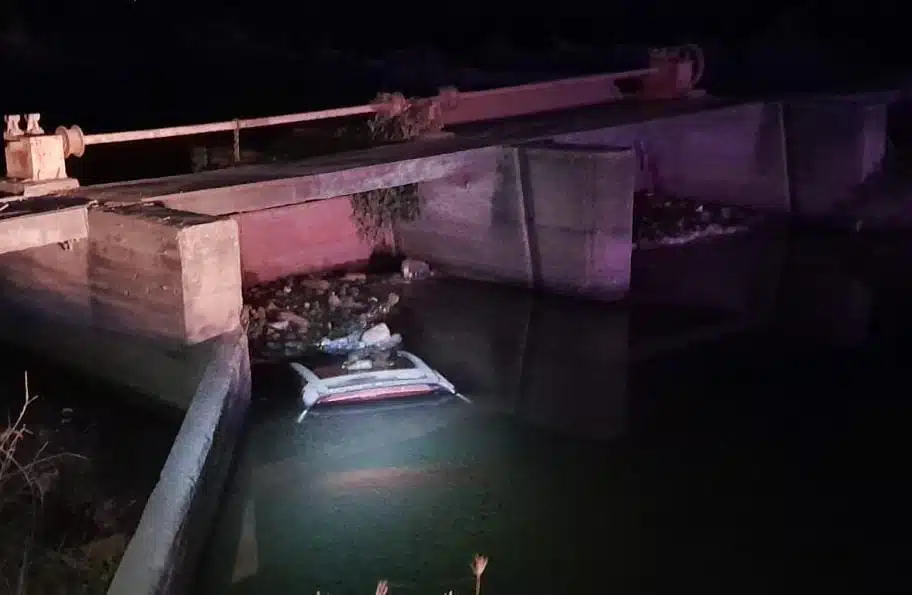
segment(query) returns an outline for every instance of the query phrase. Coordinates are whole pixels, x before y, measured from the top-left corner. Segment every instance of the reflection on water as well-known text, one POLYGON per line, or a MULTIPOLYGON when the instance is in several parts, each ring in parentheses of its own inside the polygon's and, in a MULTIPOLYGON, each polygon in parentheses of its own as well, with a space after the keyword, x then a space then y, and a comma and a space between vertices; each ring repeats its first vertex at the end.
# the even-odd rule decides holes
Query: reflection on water
POLYGON ((471 592, 468 561, 476 551, 490 556, 486 592, 593 592, 646 593, 699 588, 701 592, 769 592, 812 585, 814 591, 859 581, 867 593, 891 579, 902 543, 891 519, 902 499, 890 481, 899 462, 905 403, 900 337, 910 320, 895 310, 909 294, 895 275, 907 261, 904 244, 769 234, 716 238, 704 244, 636 255, 632 303, 612 306, 537 296, 509 288, 445 281, 411 286, 397 325, 410 347, 475 399, 478 404, 292 423, 299 405, 280 370, 260 370, 256 390, 262 396, 202 569, 200 593, 368 593, 377 578, 388 578, 395 593, 471 592))

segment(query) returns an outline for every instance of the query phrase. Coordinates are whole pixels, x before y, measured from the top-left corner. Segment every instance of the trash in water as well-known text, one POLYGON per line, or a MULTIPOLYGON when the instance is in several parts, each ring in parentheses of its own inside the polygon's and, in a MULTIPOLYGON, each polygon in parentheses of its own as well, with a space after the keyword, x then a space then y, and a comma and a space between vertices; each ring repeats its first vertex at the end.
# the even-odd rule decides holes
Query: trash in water
POLYGON ((343 363, 343 369, 350 371, 364 371, 373 369, 374 365, 372 361, 368 359, 359 359, 343 363))
POLYGON ((361 342, 367 345, 374 345, 381 344, 388 341, 391 337, 391 333, 387 324, 383 323, 379 323, 371 327, 363 332, 360 338, 361 342))
MULTIPOLYGON (((403 341, 400 334, 391 334, 388 326, 384 323, 380 323, 365 330, 357 330, 345 336, 335 339, 324 338, 319 342, 318 347, 323 353, 338 355, 350 355, 357 352, 358 354, 370 352, 374 353, 388 351, 395 348, 403 341)), ((349 357, 350 361, 357 358, 349 357)))

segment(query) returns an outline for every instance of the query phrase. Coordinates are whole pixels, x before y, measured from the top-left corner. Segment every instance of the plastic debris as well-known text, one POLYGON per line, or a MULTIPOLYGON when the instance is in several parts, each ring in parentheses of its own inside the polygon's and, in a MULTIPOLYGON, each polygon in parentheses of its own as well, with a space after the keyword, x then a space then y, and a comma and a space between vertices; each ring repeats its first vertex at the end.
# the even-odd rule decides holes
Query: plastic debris
POLYGON ((401 272, 404 279, 410 281, 425 278, 431 276, 431 270, 429 265, 423 261, 412 259, 405 259, 401 265, 401 272))
POLYGON ((367 345, 375 345, 384 343, 389 341, 392 335, 387 324, 383 323, 379 323, 371 327, 363 332, 360 338, 361 342, 367 345))
MULTIPOLYGON (((375 352, 388 351, 397 347, 403 341, 400 334, 391 334, 388 326, 383 322, 363 331, 358 330, 336 339, 323 338, 318 345, 319 349, 325 353, 336 355, 347 355, 364 353, 368 351, 375 352)), ((349 359, 358 359, 353 357, 349 359)))

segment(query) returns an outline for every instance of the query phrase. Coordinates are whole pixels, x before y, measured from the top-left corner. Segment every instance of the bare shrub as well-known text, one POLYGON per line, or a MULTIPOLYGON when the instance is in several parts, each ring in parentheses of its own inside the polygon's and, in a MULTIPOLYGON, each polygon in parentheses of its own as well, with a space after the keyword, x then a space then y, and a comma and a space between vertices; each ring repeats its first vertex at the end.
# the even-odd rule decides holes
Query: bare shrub
MULTIPOLYGON (((440 132, 443 128, 442 111, 446 102, 440 98, 407 99, 400 93, 380 93, 372 102, 380 108, 367 123, 368 133, 375 143, 389 143, 410 141, 431 133, 440 132)), ((401 221, 415 221, 421 214, 421 200, 416 184, 373 190, 353 195, 351 201, 354 221, 360 237, 373 244, 384 244, 391 235, 395 223, 401 221)), ((440 97, 447 96, 445 91, 440 97)))
POLYGON ((48 443, 36 444, 25 422, 27 412, 38 397, 30 393, 26 372, 24 401, 17 415, 0 428, 0 526, 4 527, 0 535, 0 592, 22 595, 32 593, 100 595, 106 591, 123 548, 112 540, 101 545, 113 546, 100 556, 98 544, 79 547, 49 547, 41 541, 42 512, 46 497, 54 490, 59 476, 57 462, 63 458, 85 458, 71 453, 48 454, 48 443))

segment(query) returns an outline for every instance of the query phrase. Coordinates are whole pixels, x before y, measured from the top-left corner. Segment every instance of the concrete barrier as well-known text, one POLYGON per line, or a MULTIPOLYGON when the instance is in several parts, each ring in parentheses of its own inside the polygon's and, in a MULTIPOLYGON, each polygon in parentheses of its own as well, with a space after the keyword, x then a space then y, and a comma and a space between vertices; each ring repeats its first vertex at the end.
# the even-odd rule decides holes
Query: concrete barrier
POLYGON ((159 480, 148 500, 138 527, 130 541, 108 591, 108 595, 167 595, 187 592, 198 560, 208 536, 232 462, 236 442, 241 431, 250 397, 250 372, 246 338, 242 332, 236 332, 214 339, 210 356, 159 480))
POLYGON ((781 104, 775 103, 753 103, 557 136, 556 141, 566 145, 630 147, 636 151, 639 161, 637 189, 653 188, 668 195, 760 209, 773 212, 788 213, 790 206, 788 176, 785 159, 784 135, 781 104))
POLYGON ((88 238, 74 241, 62 246, 56 244, 0 255, 0 302, 5 308, 61 323, 162 341, 179 346, 196 344, 235 329, 239 323, 241 304, 241 283, 237 226, 231 219, 187 213, 152 205, 135 205, 110 209, 91 209, 88 214, 88 238))

